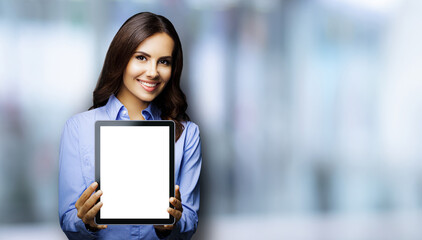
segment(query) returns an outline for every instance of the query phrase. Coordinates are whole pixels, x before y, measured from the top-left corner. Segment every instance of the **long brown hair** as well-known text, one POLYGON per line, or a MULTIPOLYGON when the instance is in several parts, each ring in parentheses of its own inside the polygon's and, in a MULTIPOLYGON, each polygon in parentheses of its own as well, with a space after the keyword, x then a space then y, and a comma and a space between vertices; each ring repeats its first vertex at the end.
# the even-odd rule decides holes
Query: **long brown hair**
POLYGON ((161 111, 161 118, 167 120, 173 120, 176 125, 176 140, 178 140, 184 129, 182 122, 190 120, 186 112, 187 106, 186 96, 182 91, 180 87, 180 79, 183 66, 183 56, 181 43, 177 33, 171 22, 165 17, 148 12, 141 12, 131 17, 124 23, 116 34, 111 43, 106 55, 103 67, 93 94, 93 105, 88 110, 97 108, 105 105, 112 94, 117 95, 123 82, 123 74, 129 61, 139 44, 147 38, 156 33, 166 33, 174 40, 174 48, 172 54, 172 72, 171 77, 165 88, 153 101, 161 111))

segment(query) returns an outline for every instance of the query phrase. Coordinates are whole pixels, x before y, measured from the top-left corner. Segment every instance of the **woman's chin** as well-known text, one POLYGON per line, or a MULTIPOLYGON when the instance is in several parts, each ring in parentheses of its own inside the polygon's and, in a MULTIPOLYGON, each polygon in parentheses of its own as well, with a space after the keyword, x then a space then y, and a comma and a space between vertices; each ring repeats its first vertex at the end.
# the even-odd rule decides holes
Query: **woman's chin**
POLYGON ((143 102, 151 102, 156 98, 155 94, 137 94, 136 97, 143 102))

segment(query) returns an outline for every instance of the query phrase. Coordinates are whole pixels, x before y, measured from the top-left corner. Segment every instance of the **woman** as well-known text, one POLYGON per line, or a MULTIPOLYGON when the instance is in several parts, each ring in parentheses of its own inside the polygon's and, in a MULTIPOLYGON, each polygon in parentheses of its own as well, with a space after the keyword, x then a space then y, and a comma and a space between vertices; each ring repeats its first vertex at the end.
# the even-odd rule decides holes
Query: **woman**
POLYGON ((182 50, 179 38, 171 22, 162 16, 144 12, 131 17, 120 28, 109 47, 101 74, 93 94, 93 105, 90 110, 71 117, 66 123, 62 136, 60 151, 59 188, 59 210, 60 224, 68 239, 151 239, 166 238, 189 239, 196 230, 198 222, 199 198, 199 179, 202 158, 198 126, 191 122, 186 112, 187 106, 186 98, 180 87, 180 79, 183 62, 182 50), (175 207, 167 210, 177 220, 174 225, 157 226, 147 225, 97 225, 94 221, 94 217, 103 204, 97 201, 102 193, 101 189, 95 192, 98 185, 94 180, 95 175, 94 162, 94 126, 96 120, 130 120, 174 120, 176 127, 175 160, 175 197, 168 200, 175 207))

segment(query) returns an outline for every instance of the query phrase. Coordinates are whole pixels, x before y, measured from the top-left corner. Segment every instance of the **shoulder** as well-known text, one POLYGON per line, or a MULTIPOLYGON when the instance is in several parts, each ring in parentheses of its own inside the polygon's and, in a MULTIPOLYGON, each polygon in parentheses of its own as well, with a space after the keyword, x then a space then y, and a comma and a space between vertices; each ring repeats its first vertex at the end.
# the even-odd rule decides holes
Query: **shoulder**
POLYGON ((188 160, 190 163, 194 156, 194 158, 200 159, 201 149, 201 139, 200 134, 199 127, 196 123, 189 121, 183 123, 184 127, 185 127, 179 139, 176 143, 177 145, 181 146, 183 150, 184 162, 186 163, 188 160))
POLYGON ((187 122, 182 122, 184 129, 182 133, 181 138, 183 137, 185 144, 187 144, 195 142, 200 141, 200 133, 199 126, 195 123, 191 121, 185 121, 187 122))
POLYGON ((66 122, 66 127, 79 128, 83 127, 86 125, 90 125, 97 120, 99 114, 103 111, 104 111, 104 107, 99 107, 101 108, 98 108, 78 113, 70 117, 66 122))
POLYGON ((184 121, 186 122, 182 122, 182 123, 184 127, 184 131, 186 131, 186 134, 193 133, 197 132, 199 135, 199 126, 195 123, 191 121, 184 121))

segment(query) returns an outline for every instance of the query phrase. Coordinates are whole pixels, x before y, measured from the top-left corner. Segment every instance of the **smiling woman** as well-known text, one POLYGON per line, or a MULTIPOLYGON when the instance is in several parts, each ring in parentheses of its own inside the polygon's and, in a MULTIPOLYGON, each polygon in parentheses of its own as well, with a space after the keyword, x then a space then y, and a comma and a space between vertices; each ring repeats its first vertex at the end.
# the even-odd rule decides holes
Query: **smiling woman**
MULTIPOLYGON (((166 60, 171 63, 171 73, 169 85, 161 89, 163 94, 158 94, 153 101, 157 107, 161 110, 161 118, 175 121, 176 125, 176 139, 179 138, 184 128, 182 122, 191 120, 186 113, 187 105, 186 98, 180 87, 180 78, 183 66, 183 56, 181 43, 178 35, 171 22, 167 19, 161 16, 145 12, 133 16, 126 21, 119 30, 111 43, 107 53, 103 68, 96 87, 94 91, 93 105, 90 109, 98 108, 106 104, 111 94, 118 96, 121 87, 125 84, 121 84, 132 60, 137 57, 140 60, 151 60, 151 54, 147 51, 151 51, 155 54, 160 53, 166 49, 166 53, 158 60, 166 60), (151 37, 159 42, 150 40, 151 37), (145 47, 145 51, 141 51, 145 47), (152 36, 157 35, 162 37, 152 36)), ((157 62, 152 63, 148 62, 152 64, 157 64, 157 62)), ((134 109, 128 109, 129 111, 134 109)))
POLYGON ((144 120, 140 111, 139 108, 145 109, 148 105, 148 103, 154 100, 164 89, 171 77, 171 57, 174 44, 173 40, 165 33, 157 33, 152 36, 144 40, 138 47, 132 58, 129 61, 123 75, 123 84, 117 96, 118 99, 128 108, 130 119, 139 120, 144 120))
POLYGON ((59 190, 59 208, 60 224, 68 239, 155 239, 167 237, 187 239, 191 238, 197 228, 199 204, 199 178, 202 160, 201 153, 201 143, 198 126, 190 120, 186 113, 187 105, 186 98, 180 87, 180 79, 183 63, 182 50, 179 38, 171 22, 162 16, 144 12, 135 15, 128 19, 119 30, 111 43, 96 87, 93 93, 93 105, 88 111, 75 115, 68 120, 63 131, 60 149, 59 190), (102 190, 95 191, 99 185, 94 181, 95 170, 94 165, 94 149, 95 143, 94 128, 96 120, 173 120, 176 126, 175 161, 175 196, 168 199, 173 208, 166 209, 175 219, 175 224, 162 226, 142 225, 97 225, 93 219, 103 204, 97 201, 103 193, 102 190))

